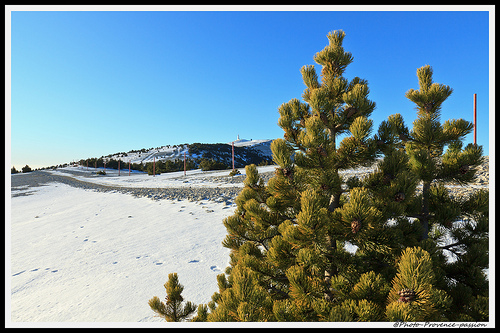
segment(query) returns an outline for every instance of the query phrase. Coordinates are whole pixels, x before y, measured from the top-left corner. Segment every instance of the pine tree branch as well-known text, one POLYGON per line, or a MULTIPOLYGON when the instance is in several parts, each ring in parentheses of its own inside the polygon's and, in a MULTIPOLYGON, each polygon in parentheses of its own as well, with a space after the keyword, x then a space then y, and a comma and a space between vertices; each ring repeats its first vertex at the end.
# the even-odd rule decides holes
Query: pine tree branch
POLYGON ((448 250, 454 253, 456 253, 450 250, 449 249, 455 246, 462 245, 464 245, 460 242, 457 242, 443 246, 440 246, 437 248, 441 249, 448 250))

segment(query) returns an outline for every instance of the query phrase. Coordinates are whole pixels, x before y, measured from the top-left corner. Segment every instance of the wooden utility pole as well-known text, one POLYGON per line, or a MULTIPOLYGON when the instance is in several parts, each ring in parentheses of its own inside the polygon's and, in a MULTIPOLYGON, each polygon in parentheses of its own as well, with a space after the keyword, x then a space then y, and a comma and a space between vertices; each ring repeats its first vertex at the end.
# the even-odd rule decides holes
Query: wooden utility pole
POLYGON ((477 145, 477 94, 474 94, 474 145, 477 145))
POLYGON ((232 170, 236 169, 235 168, 234 159, 234 140, 232 143, 232 170))

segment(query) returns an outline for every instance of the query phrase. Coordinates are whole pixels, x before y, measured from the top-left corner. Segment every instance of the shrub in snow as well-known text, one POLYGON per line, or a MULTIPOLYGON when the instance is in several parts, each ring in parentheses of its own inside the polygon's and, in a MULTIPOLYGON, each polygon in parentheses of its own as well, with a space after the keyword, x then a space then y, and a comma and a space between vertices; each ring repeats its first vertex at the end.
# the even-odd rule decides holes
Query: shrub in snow
POLYGON ((229 177, 230 175, 231 177, 237 175, 241 174, 242 173, 238 170, 240 169, 234 169, 229 173, 229 177))
POLYGON ((178 281, 178 277, 176 273, 172 273, 168 275, 168 280, 164 285, 167 295, 164 303, 155 295, 148 303, 152 310, 157 313, 167 321, 172 322, 179 322, 187 319, 196 309, 196 305, 190 302, 183 305, 182 306, 183 298, 181 294, 184 288, 178 281))

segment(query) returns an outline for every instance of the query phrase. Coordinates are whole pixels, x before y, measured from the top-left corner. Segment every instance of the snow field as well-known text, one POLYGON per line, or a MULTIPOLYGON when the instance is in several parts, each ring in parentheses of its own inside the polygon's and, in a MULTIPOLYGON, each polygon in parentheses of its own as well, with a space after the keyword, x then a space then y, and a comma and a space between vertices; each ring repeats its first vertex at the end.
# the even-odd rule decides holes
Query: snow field
POLYGON ((210 201, 197 202, 162 200, 158 201, 117 193, 104 193, 80 189, 61 184, 37 187, 35 194, 11 198, 11 265, 10 269, 11 297, 10 310, 12 322, 165 322, 149 308, 148 300, 154 296, 164 300, 166 294, 163 285, 168 279, 168 273, 178 272, 180 283, 185 286, 183 294, 185 300, 196 304, 207 303, 217 288, 216 275, 220 274, 229 263, 229 251, 221 243, 227 232, 221 221, 234 212, 234 206, 210 201))
MULTIPOLYGON (((115 186, 149 188, 188 187, 208 187, 212 188, 219 187, 243 187, 243 183, 227 183, 220 181, 214 181, 214 177, 228 177, 231 170, 211 171, 204 172, 200 169, 190 170, 186 172, 186 176, 184 176, 184 171, 165 173, 153 176, 138 172, 128 175, 128 170, 121 170, 119 177, 118 171, 113 169, 106 169, 107 176, 99 176, 92 174, 95 173, 94 168, 77 167, 79 168, 68 167, 70 168, 62 168, 49 172, 72 177, 76 179, 103 185, 115 186), (83 176, 75 176, 65 171, 75 170, 85 175, 83 176)), ((275 170, 276 166, 272 165, 268 166, 258 167, 259 173, 270 172, 275 170)), ((244 168, 240 168, 239 171, 243 177, 246 173, 244 168)))

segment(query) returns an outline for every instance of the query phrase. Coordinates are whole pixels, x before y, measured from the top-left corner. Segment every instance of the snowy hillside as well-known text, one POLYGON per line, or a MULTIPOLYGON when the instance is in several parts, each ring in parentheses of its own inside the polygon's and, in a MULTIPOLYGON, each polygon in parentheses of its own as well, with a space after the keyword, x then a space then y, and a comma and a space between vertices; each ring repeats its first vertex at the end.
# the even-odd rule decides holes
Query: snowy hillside
MULTIPOLYGON (((106 156, 110 159, 120 160, 126 163, 136 163, 143 164, 155 161, 162 161, 179 159, 183 159, 186 153, 186 158, 196 159, 203 157, 203 153, 192 153, 190 148, 197 144, 184 144, 172 146, 168 145, 156 148, 144 149, 137 151, 131 151, 127 153, 118 153, 106 156)), ((270 147, 272 140, 251 140, 241 139, 234 140, 234 147, 245 147, 243 148, 253 149, 265 157, 271 157, 272 153, 270 147)), ((205 146, 216 146, 220 144, 202 144, 205 146)), ((228 148, 229 150, 233 142, 229 142, 227 142, 228 148)))

